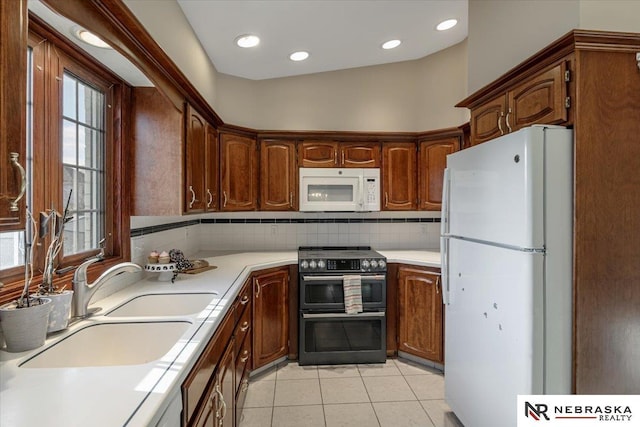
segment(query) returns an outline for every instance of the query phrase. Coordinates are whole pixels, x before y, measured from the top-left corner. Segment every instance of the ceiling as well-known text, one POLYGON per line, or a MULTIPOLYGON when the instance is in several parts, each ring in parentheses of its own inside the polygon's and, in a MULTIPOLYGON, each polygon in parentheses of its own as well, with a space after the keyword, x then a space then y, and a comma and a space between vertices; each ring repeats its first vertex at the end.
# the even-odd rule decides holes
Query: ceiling
POLYGON ((250 0, 177 0, 210 59, 219 72, 255 80, 283 77, 418 59, 459 43, 467 37, 468 0, 250 0), (239 36, 247 33, 259 36, 261 41, 258 46, 244 49, 237 47, 234 41, 239 36), (458 25, 447 31, 436 31, 435 25, 448 18, 457 18, 458 25), (290 53, 300 50, 308 51, 310 56, 306 61, 294 62, 288 58, 290 53), (392 50, 381 49, 381 43, 392 39, 400 39, 403 44, 392 50))

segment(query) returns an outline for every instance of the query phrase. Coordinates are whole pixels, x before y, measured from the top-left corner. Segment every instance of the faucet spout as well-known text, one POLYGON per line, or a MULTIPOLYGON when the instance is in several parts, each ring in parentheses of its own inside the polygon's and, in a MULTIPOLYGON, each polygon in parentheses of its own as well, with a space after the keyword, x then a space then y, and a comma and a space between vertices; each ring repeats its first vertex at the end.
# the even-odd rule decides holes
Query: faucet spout
POLYGON ((88 284, 86 275, 87 267, 97 261, 95 258, 87 261, 78 267, 74 275, 73 284, 74 291, 73 298, 73 317, 84 318, 88 317, 88 305, 92 297, 99 288, 105 283, 115 276, 125 272, 132 273, 142 271, 141 267, 134 263, 126 262, 115 265, 103 272, 92 284, 88 284))

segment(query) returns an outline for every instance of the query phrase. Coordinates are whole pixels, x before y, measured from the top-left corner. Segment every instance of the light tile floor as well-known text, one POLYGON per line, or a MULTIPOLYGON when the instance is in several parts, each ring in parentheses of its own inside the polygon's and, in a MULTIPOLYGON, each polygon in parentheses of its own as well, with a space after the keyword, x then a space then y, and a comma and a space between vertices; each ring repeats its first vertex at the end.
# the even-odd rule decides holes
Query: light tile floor
POLYGON ((320 366, 300 366, 294 362, 284 362, 271 370, 251 378, 243 413, 239 425, 243 427, 395 427, 463 427, 444 401, 444 378, 439 371, 402 359, 390 359, 384 364, 320 366))

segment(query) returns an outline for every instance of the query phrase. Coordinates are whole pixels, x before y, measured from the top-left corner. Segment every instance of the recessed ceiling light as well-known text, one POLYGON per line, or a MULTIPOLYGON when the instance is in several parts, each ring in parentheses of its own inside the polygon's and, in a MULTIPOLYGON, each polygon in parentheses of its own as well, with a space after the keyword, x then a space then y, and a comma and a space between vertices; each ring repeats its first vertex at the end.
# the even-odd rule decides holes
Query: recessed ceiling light
POLYGON ((436 26, 437 31, 444 31, 454 27, 457 23, 457 19, 449 19, 444 21, 443 21, 436 26))
POLYGON ((392 49, 398 47, 401 43, 401 41, 400 40, 394 39, 395 40, 390 40, 382 44, 382 48, 385 49, 392 49))
POLYGON ((260 40, 258 36, 253 35, 249 34, 245 34, 245 35, 238 36, 235 40, 236 44, 240 47, 244 48, 248 48, 257 46, 260 42, 260 40))
POLYGON ((308 58, 309 57, 309 53, 305 51, 298 51, 293 53, 288 57, 293 61, 302 61, 308 58))
POLYGON ((111 46, 94 34, 84 29, 78 29, 75 33, 76 37, 77 37, 84 42, 93 46, 106 49, 112 49, 111 46))

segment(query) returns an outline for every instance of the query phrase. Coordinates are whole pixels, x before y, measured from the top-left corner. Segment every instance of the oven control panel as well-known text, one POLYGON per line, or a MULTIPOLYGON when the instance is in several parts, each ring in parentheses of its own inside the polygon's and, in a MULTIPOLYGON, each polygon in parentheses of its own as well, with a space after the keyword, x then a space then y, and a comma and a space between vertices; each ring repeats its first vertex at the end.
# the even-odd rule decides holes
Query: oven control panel
POLYGON ((386 271, 386 262, 385 258, 379 259, 370 258, 372 259, 305 259, 300 261, 299 268, 301 272, 307 272, 311 271, 318 272, 375 272, 382 272, 386 271))

